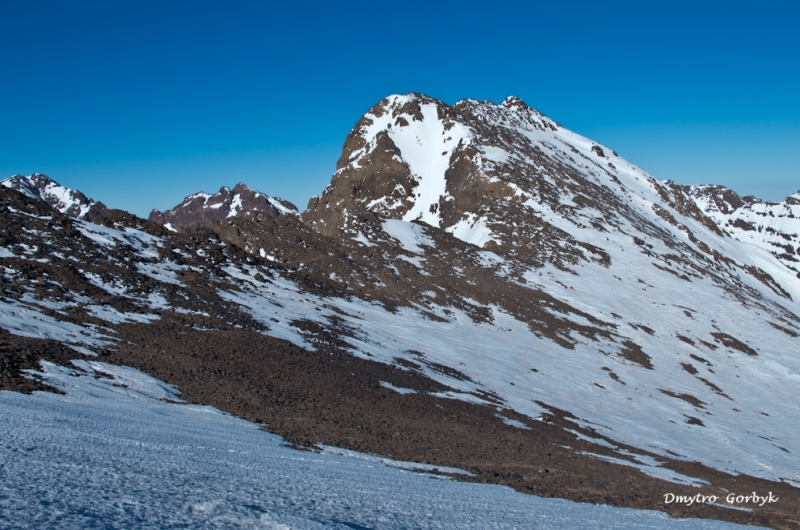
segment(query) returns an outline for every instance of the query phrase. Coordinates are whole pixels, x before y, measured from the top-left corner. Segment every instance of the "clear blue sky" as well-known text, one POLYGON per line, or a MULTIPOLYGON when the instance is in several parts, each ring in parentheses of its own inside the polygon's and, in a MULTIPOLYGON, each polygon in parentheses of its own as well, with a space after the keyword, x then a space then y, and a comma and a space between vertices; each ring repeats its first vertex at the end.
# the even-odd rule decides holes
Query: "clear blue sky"
POLYGON ((188 193, 244 182, 260 190, 295 202, 301 209, 328 184, 346 134, 366 110, 387 94, 418 91, 451 103, 465 97, 500 101, 512 93, 572 130, 605 144, 658 177, 685 183, 717 183, 773 201, 800 190, 800 1, 747 2, 616 1, 526 2, 272 2, 24 1, 0 0, 0 176, 41 172, 106 204, 142 215, 177 204, 188 193))

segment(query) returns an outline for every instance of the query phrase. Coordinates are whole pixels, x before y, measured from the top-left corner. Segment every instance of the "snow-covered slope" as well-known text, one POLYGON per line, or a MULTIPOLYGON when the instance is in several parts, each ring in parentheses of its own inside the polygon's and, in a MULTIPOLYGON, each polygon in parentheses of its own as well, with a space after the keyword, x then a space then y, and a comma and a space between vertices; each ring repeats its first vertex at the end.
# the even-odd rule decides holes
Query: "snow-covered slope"
POLYGON ((62 367, 46 362, 38 375, 67 394, 38 393, 30 396, 0 391, 0 459, 2 463, 0 525, 4 528, 229 528, 236 527, 277 529, 428 528, 509 528, 708 529, 745 528, 734 524, 694 519, 674 520, 664 513, 576 503, 559 499, 545 499, 514 492, 507 487, 455 482, 442 474, 459 470, 437 469, 435 473, 414 473, 408 469, 431 470, 425 466, 328 448, 321 452, 290 450, 277 436, 259 430, 257 426, 208 407, 173 404, 178 398, 176 390, 135 370, 94 362, 76 362, 77 366, 62 367))
POLYGON ((55 209, 68 216, 79 219, 89 219, 100 214, 106 207, 100 202, 96 202, 86 197, 82 192, 65 187, 61 185, 44 175, 38 173, 28 176, 16 175, 1 181, 0 185, 17 190, 32 198, 42 200, 55 209))
POLYGON ((220 222, 232 217, 250 217, 259 211, 267 215, 273 217, 280 215, 298 215, 298 210, 294 205, 280 198, 274 198, 250 188, 243 183, 239 183, 232 190, 227 187, 223 187, 215 194, 200 192, 186 197, 182 203, 175 207, 164 212, 153 210, 149 217, 150 221, 163 225, 172 230, 189 227, 194 225, 203 226, 210 221, 220 222))
POLYGON ((800 276, 800 230, 800 192, 793 194, 780 203, 765 202, 751 197, 740 198, 735 192, 721 186, 709 185, 683 187, 694 200, 698 207, 709 217, 716 222, 725 233, 739 240, 757 245, 773 254, 785 265, 800 276))

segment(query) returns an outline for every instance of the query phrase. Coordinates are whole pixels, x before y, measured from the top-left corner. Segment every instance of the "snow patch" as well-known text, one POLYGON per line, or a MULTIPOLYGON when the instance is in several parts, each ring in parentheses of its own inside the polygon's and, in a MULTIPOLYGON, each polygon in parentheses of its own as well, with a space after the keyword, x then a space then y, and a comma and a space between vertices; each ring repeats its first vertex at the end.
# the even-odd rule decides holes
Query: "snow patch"
POLYGON ((400 387, 396 387, 390 383, 383 381, 378 382, 382 387, 387 388, 396 392, 403 395, 408 394, 416 393, 416 390, 400 387))
POLYGON ((89 305, 85 307, 90 315, 114 324, 118 324, 135 322, 148 324, 155 320, 161 319, 159 315, 151 314, 123 313, 108 305, 89 305))
POLYGON ((421 226, 414 223, 392 219, 385 219, 383 222, 383 231, 398 241, 405 250, 415 253, 422 253, 423 251, 420 245, 432 247, 435 246, 433 240, 425 234, 425 229, 421 226))
POLYGON ((485 218, 479 217, 473 213, 467 213, 465 218, 463 218, 453 225, 444 229, 457 238, 463 241, 481 248, 487 243, 491 241, 498 242, 489 227, 485 218))

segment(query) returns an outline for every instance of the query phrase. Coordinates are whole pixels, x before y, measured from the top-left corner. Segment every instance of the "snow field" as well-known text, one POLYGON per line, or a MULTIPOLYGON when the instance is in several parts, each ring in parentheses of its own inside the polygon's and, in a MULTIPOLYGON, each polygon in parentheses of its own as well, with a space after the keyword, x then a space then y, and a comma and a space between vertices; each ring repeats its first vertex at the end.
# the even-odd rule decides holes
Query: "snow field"
POLYGON ((580 504, 558 499, 544 499, 517 493, 506 487, 453 482, 427 473, 413 473, 402 468, 419 466, 331 448, 318 453, 290 449, 276 436, 212 408, 169 403, 177 397, 176 390, 137 371, 93 362, 81 364, 86 373, 43 362, 41 376, 68 393, 61 395, 39 392, 29 395, 0 391, 0 525, 4 528, 232 528, 303 529, 336 528, 412 529, 421 528, 603 528, 634 529, 638 528, 717 529, 737 527, 727 523, 703 520, 673 520, 663 513, 580 504), (95 369, 116 378, 93 377, 95 369))

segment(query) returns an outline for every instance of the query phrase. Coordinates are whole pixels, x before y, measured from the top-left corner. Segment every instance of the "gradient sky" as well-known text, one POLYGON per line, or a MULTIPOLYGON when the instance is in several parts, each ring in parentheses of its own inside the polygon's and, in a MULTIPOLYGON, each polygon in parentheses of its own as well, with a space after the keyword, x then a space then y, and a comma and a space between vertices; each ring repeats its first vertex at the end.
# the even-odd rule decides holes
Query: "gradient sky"
POLYGON ((659 178, 686 184, 715 183, 768 200, 780 200, 800 189, 800 1, 745 2, 617 1, 525 2, 261 2, 35 1, 0 0, 0 177, 41 172, 106 204, 146 216, 152 208, 167 209, 195 191, 211 191, 243 181, 258 190, 293 201, 301 208, 328 184, 347 133, 366 110, 386 95, 416 91, 453 103, 465 97, 499 102, 512 93, 570 129, 606 145, 659 178))

